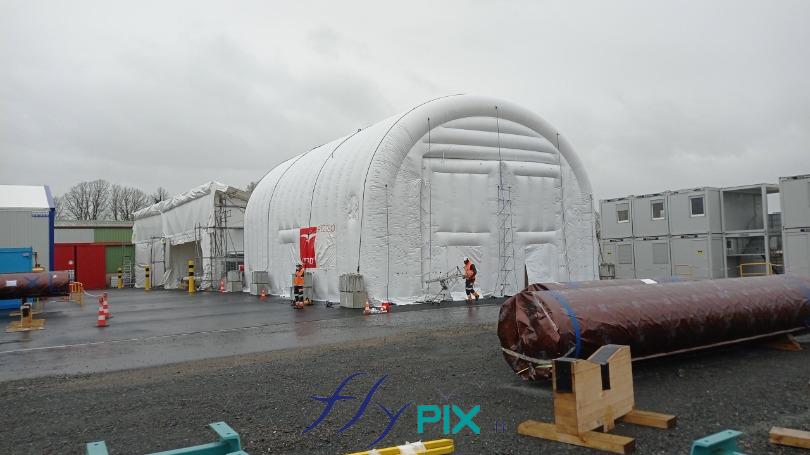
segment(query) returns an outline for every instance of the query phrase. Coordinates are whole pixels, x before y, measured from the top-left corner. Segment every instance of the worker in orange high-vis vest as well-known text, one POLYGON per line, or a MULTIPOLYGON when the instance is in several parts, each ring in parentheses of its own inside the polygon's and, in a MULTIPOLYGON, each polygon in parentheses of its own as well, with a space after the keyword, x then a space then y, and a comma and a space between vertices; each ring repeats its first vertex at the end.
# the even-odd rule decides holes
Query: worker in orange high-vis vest
POLYGON ((293 282, 294 290, 294 299, 293 306, 297 309, 302 309, 304 306, 304 298, 303 294, 304 280, 305 269, 301 263, 297 264, 294 278, 293 282))
POLYGON ((480 294, 474 290, 474 285, 477 274, 477 270, 475 265, 471 261, 468 257, 464 257, 464 273, 465 283, 466 301, 471 302, 474 296, 475 300, 478 300, 480 298, 480 294))

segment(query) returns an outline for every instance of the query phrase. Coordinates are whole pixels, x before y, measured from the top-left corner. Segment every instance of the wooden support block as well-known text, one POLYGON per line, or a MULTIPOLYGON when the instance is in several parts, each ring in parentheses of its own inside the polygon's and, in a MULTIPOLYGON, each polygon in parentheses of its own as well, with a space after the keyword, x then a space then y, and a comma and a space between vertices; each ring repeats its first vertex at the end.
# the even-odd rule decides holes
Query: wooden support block
POLYGON ((13 321, 7 326, 6 333, 27 331, 44 329, 45 320, 40 319, 38 320, 32 320, 27 326, 20 321, 13 321))
POLYGON ((801 448, 810 449, 810 432, 791 429, 778 427, 773 427, 769 433, 769 441, 774 444, 782 445, 801 448))
POLYGON ((620 454, 626 454, 631 453, 634 449, 635 440, 632 438, 606 433, 602 433, 591 431, 578 435, 559 432, 554 424, 529 420, 523 422, 519 425, 517 430, 519 434, 554 441, 620 454))
POLYGON ((623 416, 620 420, 626 423, 663 429, 670 429, 675 427, 677 418, 674 415, 664 414, 648 411, 644 411, 633 409, 627 414, 623 416))
POLYGON ((803 350, 801 345, 791 334, 787 334, 766 342, 766 346, 773 349, 788 351, 799 351, 803 350))

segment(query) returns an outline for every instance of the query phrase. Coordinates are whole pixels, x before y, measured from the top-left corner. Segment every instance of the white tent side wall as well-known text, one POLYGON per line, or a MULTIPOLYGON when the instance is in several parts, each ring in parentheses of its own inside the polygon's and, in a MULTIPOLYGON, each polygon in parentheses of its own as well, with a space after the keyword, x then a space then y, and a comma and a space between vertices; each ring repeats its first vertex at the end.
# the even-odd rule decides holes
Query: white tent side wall
POLYGON ((133 230, 133 240, 136 252, 136 287, 143 287, 145 275, 143 266, 150 263, 152 286, 162 286, 168 289, 184 288, 183 278, 187 276, 188 260, 195 260, 195 271, 204 288, 210 288, 224 271, 215 269, 210 260, 214 238, 218 231, 216 216, 217 207, 223 204, 229 212, 227 229, 225 233, 228 251, 243 251, 244 220, 243 209, 247 204, 245 196, 234 197, 231 193, 240 191, 217 182, 209 182, 172 198, 136 212, 133 230), (219 199, 225 194, 224 200, 219 199))

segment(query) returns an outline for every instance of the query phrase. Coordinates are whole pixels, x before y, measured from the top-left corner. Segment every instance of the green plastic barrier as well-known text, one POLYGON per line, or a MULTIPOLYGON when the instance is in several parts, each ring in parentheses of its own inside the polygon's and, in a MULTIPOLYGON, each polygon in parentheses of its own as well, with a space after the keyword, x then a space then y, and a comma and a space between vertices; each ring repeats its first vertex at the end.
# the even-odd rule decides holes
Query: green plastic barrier
MULTIPOLYGON (((208 425, 218 434, 219 438, 218 442, 190 447, 154 453, 148 455, 249 455, 241 449, 241 444, 239 436, 233 429, 223 422, 216 422, 208 425)), ((104 441, 99 441, 86 444, 86 455, 109 455, 106 445, 104 441)))

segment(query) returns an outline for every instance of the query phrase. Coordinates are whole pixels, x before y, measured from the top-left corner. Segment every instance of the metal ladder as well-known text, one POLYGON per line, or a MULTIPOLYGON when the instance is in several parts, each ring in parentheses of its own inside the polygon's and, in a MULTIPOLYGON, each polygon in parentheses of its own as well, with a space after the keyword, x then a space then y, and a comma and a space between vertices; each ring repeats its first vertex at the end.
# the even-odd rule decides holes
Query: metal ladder
POLYGON ((498 210, 497 215, 499 231, 500 235, 499 240, 499 255, 498 278, 496 284, 494 293, 496 297, 500 297, 507 296, 507 292, 513 287, 517 290, 517 283, 515 271, 514 250, 514 229, 512 215, 511 186, 504 186, 499 184, 497 187, 498 193, 498 210))
POLYGON ((131 256, 124 256, 122 262, 122 278, 124 287, 134 287, 133 272, 133 262, 131 256))

